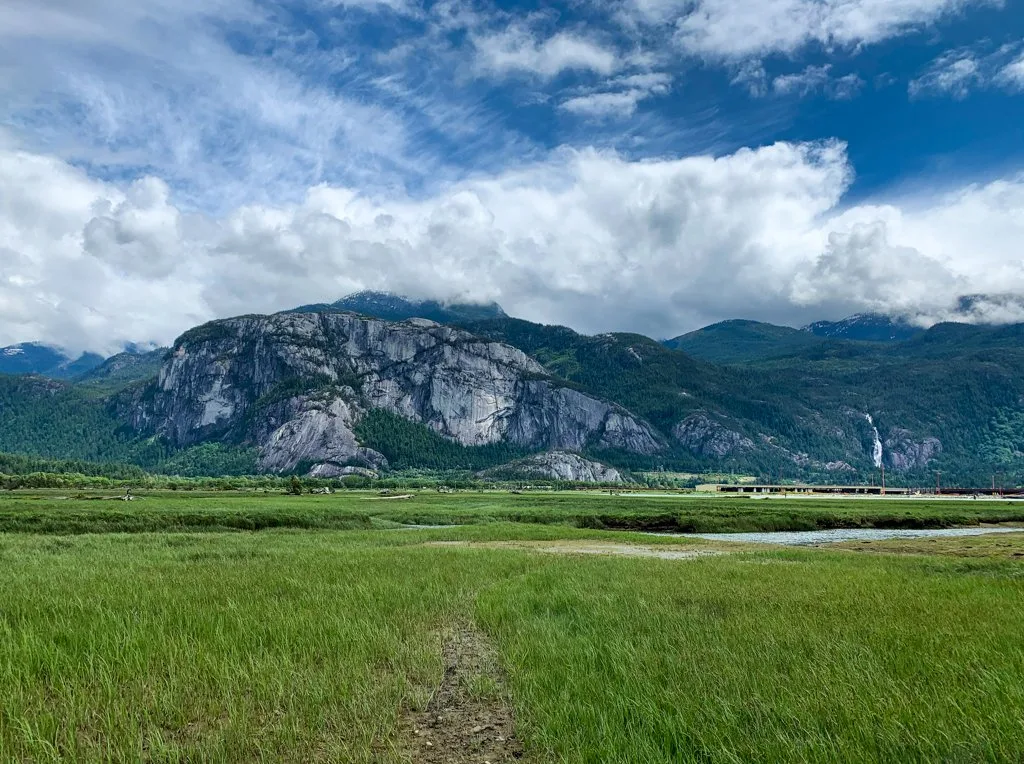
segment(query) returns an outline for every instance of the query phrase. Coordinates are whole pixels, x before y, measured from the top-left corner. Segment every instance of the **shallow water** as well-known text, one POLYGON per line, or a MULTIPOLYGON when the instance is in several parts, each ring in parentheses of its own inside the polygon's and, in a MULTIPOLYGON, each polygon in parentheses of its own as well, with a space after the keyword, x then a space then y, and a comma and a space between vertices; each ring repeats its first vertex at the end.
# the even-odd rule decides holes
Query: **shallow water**
POLYGON ((976 536, 981 535, 1016 532, 1024 532, 1024 527, 1001 527, 975 527, 936 529, 839 529, 791 532, 786 531, 772 532, 669 534, 655 534, 684 538, 691 537, 722 541, 762 543, 797 546, 863 540, 881 540, 906 538, 976 536))

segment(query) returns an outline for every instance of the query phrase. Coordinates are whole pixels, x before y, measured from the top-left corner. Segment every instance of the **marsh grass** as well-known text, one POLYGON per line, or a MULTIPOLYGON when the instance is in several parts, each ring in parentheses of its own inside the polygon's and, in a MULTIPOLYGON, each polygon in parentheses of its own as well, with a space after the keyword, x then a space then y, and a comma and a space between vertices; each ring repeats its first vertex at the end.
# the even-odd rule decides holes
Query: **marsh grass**
POLYGON ((568 559, 486 589, 479 598, 478 615, 511 665, 511 691, 522 711, 520 735, 541 760, 622 762, 753 761, 1017 761, 1024 757, 1024 588, 1012 564, 967 570, 939 561, 873 558, 811 551, 698 559, 683 564, 639 559, 623 567, 600 559, 568 559))
MULTIPOLYGON (((574 527, 570 524, 492 522, 434 530, 333 530, 287 527, 256 532, 158 532, 0 535, 0 761, 354 761, 406 761, 398 731, 402 710, 423 708, 443 675, 442 637, 454 624, 474 622, 497 650, 528 759, 536 762, 945 761, 1021 761, 1024 754, 1024 565, 1019 559, 862 555, 820 549, 748 551, 690 560, 555 555, 476 544, 437 546, 423 542, 615 538, 651 544, 675 541, 574 527)), ((162 512, 358 514, 356 495, 334 504, 333 497, 274 498, 248 507, 234 498, 141 499, 122 511, 142 514, 141 528, 162 512)), ((88 531, 89 512, 108 508, 51 498, 4 501, 0 517, 75 511, 75 526, 88 531)), ((468 506, 459 497, 423 498, 410 510, 448 517, 471 513, 493 520, 510 501, 468 506)), ((465 688, 479 699, 498 691, 483 673, 465 688)), ((875 503, 830 506, 862 517, 875 503)), ((592 507, 630 508, 594 496, 592 507)), ((935 509, 945 519, 963 509, 944 504, 935 509)), ((565 506, 543 505, 540 510, 556 517, 565 506)))
POLYGON ((536 525, 561 525, 598 530, 688 532, 794 531, 839 528, 939 528, 982 523, 1024 522, 1024 502, 893 499, 712 498, 676 495, 636 496, 578 492, 511 494, 502 492, 445 494, 419 492, 408 499, 383 501, 374 493, 344 492, 329 496, 301 496, 227 492, 205 495, 168 491, 140 494, 135 502, 116 501, 116 494, 74 494, 13 492, 0 496, 0 532, 70 534, 89 533, 181 531, 253 531, 283 528, 306 530, 367 530, 412 525, 486 524, 496 522, 536 525))
POLYGON ((466 555, 439 550, 378 548, 329 535, 118 536, 73 538, 6 537, 0 545, 0 760, 63 760, 364 761, 390 740, 402 700, 416 688, 431 686, 441 668, 436 633, 456 614, 467 612, 482 568, 494 577, 519 573, 529 561, 518 555, 497 555, 482 564, 481 553, 466 555))
POLYGON ((834 548, 860 552, 869 552, 885 554, 936 555, 966 558, 975 558, 1016 559, 1024 561, 1024 533, 1015 533, 966 537, 896 539, 872 541, 853 541, 836 544, 834 548))

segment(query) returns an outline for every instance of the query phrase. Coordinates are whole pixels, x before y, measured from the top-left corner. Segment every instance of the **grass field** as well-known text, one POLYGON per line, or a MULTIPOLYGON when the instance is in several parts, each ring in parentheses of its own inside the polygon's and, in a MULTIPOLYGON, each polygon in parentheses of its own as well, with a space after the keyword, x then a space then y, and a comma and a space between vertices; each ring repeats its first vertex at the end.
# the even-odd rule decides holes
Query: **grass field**
POLYGON ((462 693, 486 710, 508 705, 525 762, 1020 761, 1024 758, 1024 561, 1024 534, 988 539, 941 539, 941 544, 875 542, 870 555, 839 549, 780 549, 662 538, 584 527, 664 518, 761 530, 785 523, 949 523, 1016 520, 1016 508, 993 502, 711 501, 580 495, 550 496, 450 495, 383 501, 366 494, 324 497, 152 496, 130 503, 66 499, 50 494, 0 498, 0 727, 0 761, 483 761, 453 749, 431 759, 423 719, 433 714, 451 668, 453 632, 485 642, 497 667, 466 672, 462 693), (546 552, 592 550, 604 542, 702 553, 689 559, 546 552), (410 521, 474 523, 442 529, 387 529, 410 521), (961 540, 967 548, 998 548, 998 552, 960 556, 951 551, 961 540))
POLYGON ((547 493, 469 492, 443 495, 432 491, 413 492, 403 499, 366 492, 347 491, 328 496, 290 496, 279 493, 201 493, 165 491, 139 495, 135 502, 116 501, 118 493, 54 492, 0 494, 0 532, 64 533, 229 530, 262 530, 274 528, 354 530, 394 527, 401 524, 448 525, 500 522, 557 525, 608 530, 690 532, 724 532, 825 529, 838 527, 935 528, 1003 522, 1024 523, 1024 501, 984 500, 877 499, 706 497, 674 494, 640 495, 576 492, 547 493))

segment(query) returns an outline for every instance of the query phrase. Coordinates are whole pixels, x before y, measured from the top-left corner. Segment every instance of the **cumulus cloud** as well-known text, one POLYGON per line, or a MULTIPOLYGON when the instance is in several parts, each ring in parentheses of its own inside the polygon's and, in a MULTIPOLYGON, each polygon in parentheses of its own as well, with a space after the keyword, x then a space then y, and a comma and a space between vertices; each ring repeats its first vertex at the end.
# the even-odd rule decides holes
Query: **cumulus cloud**
POLYGON ((215 317, 278 310, 367 288, 445 299, 499 300, 510 312, 533 320, 566 323, 586 331, 633 330, 666 337, 724 318, 742 316, 793 324, 863 310, 892 310, 932 319, 942 317, 962 294, 1024 293, 1024 268, 1018 243, 1024 239, 1024 177, 1013 177, 906 204, 840 206, 854 174, 841 143, 780 144, 714 157, 636 161, 598 151, 560 151, 537 163, 458 183, 430 197, 366 196, 352 189, 320 185, 292 206, 248 205, 216 217, 179 210, 161 180, 146 177, 124 186, 102 182, 57 159, 8 148, 0 152, 0 343, 37 339, 79 349, 113 350, 126 340, 167 342, 190 325, 215 317))
POLYGON ((614 50, 586 37, 562 31, 543 40, 526 26, 514 26, 501 32, 473 37, 480 66, 486 71, 503 75, 511 73, 526 73, 550 79, 570 70, 594 72, 608 76, 619 68, 620 62, 614 50))

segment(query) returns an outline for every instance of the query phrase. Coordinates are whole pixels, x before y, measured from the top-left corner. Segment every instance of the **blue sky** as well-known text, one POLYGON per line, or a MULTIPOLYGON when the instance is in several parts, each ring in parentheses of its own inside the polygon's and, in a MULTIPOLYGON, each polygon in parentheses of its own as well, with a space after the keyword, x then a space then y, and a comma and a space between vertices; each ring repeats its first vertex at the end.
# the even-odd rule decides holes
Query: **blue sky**
POLYGON ((715 320, 739 316, 792 324, 878 309, 928 322, 948 318, 959 294, 993 293, 969 320, 1017 320, 1004 297, 1024 290, 1020 243, 1024 212, 1024 6, 988 0, 576 0, 559 4, 397 0, 137 0, 7 0, 0 11, 0 263, 0 341, 40 339, 77 348, 109 349, 124 341, 167 341, 194 322, 238 312, 280 309, 366 287, 444 298, 499 299, 512 313, 592 331, 633 330, 667 337, 715 320))

